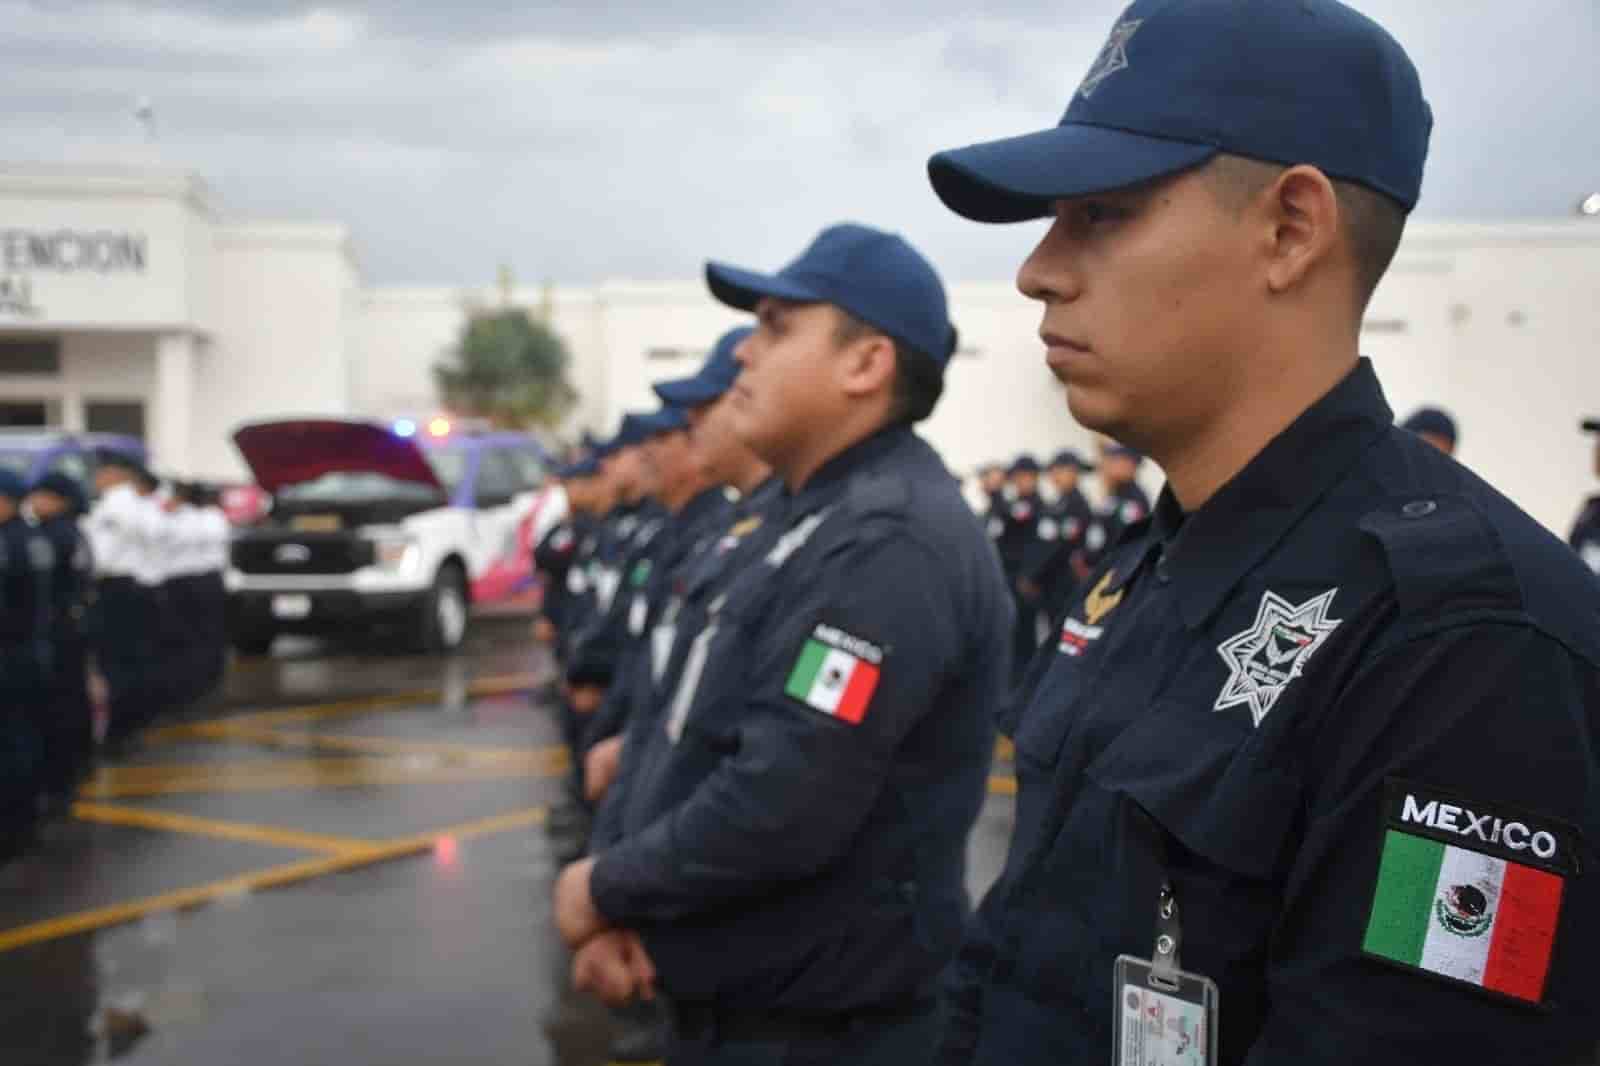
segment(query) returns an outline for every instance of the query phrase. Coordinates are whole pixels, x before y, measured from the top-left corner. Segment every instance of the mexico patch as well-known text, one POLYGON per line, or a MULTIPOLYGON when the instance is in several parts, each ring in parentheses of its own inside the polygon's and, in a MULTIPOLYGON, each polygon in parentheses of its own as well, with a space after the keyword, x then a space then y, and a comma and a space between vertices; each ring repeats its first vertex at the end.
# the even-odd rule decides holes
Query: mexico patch
POLYGON ((1553 819, 1470 801, 1421 785, 1392 780, 1388 787, 1384 845, 1362 950, 1370 956, 1528 1004, 1542 1004, 1568 876, 1576 872, 1577 836, 1572 828, 1553 819))
POLYGON ((802 648, 785 686, 786 694, 800 703, 850 724, 859 724, 864 718, 878 683, 884 656, 882 647, 820 622, 802 648))

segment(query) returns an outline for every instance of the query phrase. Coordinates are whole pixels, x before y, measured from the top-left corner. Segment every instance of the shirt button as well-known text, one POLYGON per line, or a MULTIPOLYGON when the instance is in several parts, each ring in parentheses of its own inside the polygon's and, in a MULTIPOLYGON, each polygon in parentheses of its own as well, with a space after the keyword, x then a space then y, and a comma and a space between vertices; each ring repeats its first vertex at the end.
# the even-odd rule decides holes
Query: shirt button
POLYGON ((1437 511, 1438 507, 1436 502, 1431 500, 1417 500, 1405 504, 1402 508, 1402 515, 1409 519, 1417 519, 1429 516, 1437 511))
POLYGON ((1159 583, 1163 585, 1170 584, 1171 578, 1167 558, 1163 555, 1158 560, 1156 564, 1156 576, 1159 583))

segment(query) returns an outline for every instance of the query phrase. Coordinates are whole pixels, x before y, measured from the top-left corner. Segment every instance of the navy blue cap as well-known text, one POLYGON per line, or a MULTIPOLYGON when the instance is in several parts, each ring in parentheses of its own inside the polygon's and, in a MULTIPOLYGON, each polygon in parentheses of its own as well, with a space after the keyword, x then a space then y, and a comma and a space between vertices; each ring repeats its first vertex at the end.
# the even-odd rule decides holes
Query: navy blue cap
POLYGON ((45 475, 38 479, 29 492, 47 492, 62 497, 74 510, 82 510, 85 502, 83 487, 76 479, 62 472, 53 472, 45 475))
POLYGON ((1335 0, 1137 0, 1125 10, 1055 128, 935 154, 928 165, 934 190, 952 211, 981 222, 1013 222, 1050 215, 1053 201, 1121 188, 1188 170, 1224 153, 1287 165, 1312 164, 1334 179, 1356 183, 1385 194, 1409 212, 1419 197, 1432 120, 1416 70, 1403 48, 1378 24, 1335 0))
POLYGON ((1402 428, 1418 434, 1429 433, 1444 437, 1454 444, 1458 439, 1457 426, 1453 418, 1442 409, 1431 407, 1424 407, 1409 416, 1402 424, 1402 428))
POLYGON ((97 466, 119 468, 130 472, 136 475, 142 475, 146 473, 146 469, 141 458, 129 452, 112 448, 96 448, 93 454, 97 466))
POLYGON ((1084 460, 1077 452, 1071 449, 1064 449, 1055 455, 1050 462, 1050 468, 1072 467, 1081 472, 1089 472, 1094 469, 1093 465, 1084 460))
POLYGON ((572 480, 593 477, 599 472, 599 461, 592 456, 563 465, 555 470, 554 475, 558 480, 572 480))
POLYGON ((945 366, 956 347, 956 332, 949 320, 947 297, 941 279, 929 261, 900 236, 848 222, 824 229, 803 253, 773 276, 708 261, 705 275, 714 297, 730 306, 751 312, 764 296, 797 303, 830 303, 945 366))
POLYGON ((667 406, 648 414, 637 416, 641 441, 663 433, 688 429, 688 420, 684 411, 675 407, 667 406))
POLYGON ((11 470, 4 468, 0 468, 0 496, 21 500, 26 495, 27 487, 23 478, 11 470))
POLYGON ((656 383, 652 388, 663 403, 669 406, 688 409, 701 406, 717 400, 731 388, 741 369, 735 357, 736 348, 755 330, 747 326, 728 331, 720 337, 703 365, 695 375, 656 383))
POLYGON ((1035 457, 1029 454, 1022 454, 1015 459, 1009 469, 1009 473, 1013 475, 1021 472, 1039 473, 1041 469, 1040 465, 1035 457))

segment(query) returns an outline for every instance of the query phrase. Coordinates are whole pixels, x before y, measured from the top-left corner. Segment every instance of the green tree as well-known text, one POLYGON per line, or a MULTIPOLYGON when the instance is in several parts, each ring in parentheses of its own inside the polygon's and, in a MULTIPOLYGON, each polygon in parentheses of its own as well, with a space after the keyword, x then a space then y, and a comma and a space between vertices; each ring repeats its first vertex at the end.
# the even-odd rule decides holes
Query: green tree
POLYGON ((520 309, 503 309, 470 315, 455 346, 433 369, 436 386, 444 406, 460 415, 486 418, 503 428, 556 427, 579 398, 565 376, 571 358, 561 337, 520 309))

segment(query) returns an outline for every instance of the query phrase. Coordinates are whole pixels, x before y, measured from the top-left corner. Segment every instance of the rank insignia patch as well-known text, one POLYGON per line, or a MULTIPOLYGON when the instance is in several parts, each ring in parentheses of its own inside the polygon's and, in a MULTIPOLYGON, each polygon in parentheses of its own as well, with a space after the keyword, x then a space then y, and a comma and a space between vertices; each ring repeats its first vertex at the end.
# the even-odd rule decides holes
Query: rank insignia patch
POLYGON ((1367 956, 1530 1004, 1542 1003, 1561 910, 1566 878, 1573 870, 1575 834, 1565 823, 1455 798, 1424 786, 1391 780, 1382 855, 1362 949, 1367 956))

